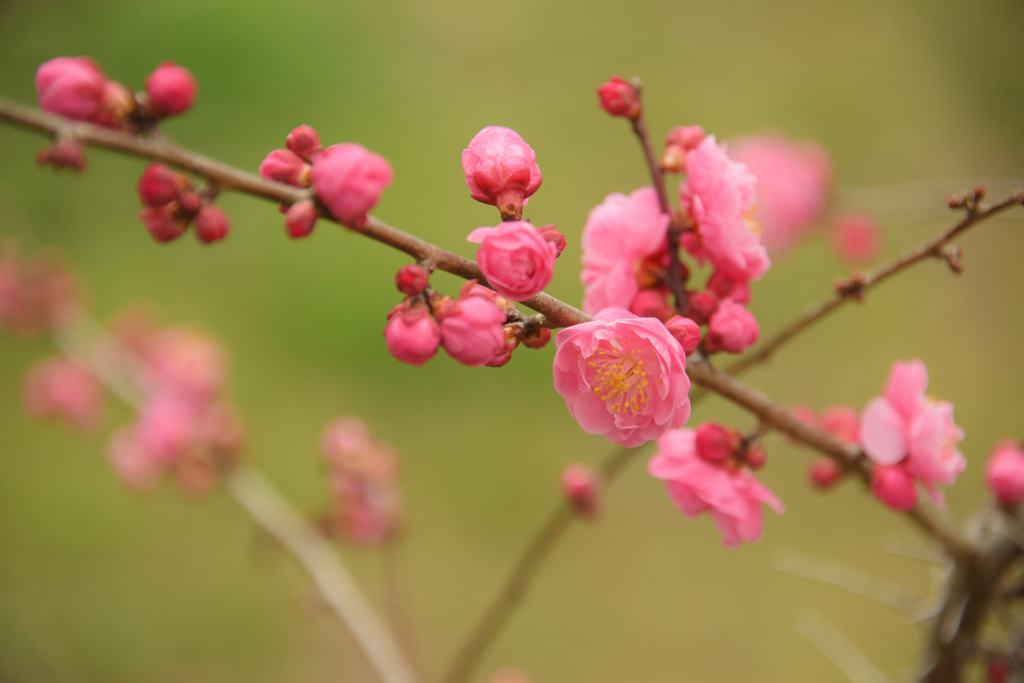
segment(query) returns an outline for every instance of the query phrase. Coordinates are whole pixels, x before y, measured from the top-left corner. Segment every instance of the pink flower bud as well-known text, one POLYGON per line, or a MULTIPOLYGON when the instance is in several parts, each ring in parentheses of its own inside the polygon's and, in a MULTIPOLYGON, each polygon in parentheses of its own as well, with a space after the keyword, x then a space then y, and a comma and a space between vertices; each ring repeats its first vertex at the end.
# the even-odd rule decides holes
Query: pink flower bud
POLYGON ((836 484, 843 477, 843 470, 837 462, 830 458, 823 457, 816 460, 808 471, 808 480, 811 486, 820 490, 827 490, 836 484))
POLYGON ((843 260, 853 263, 862 263, 870 261, 878 255, 881 247, 881 230, 876 220, 869 215, 857 212, 847 212, 836 217, 830 227, 829 240, 833 249, 843 260))
POLYGON ((85 149, 83 144, 79 141, 75 139, 61 139, 55 145, 52 152, 52 157, 50 162, 57 168, 68 169, 72 169, 76 171, 82 171, 85 166, 85 149))
POLYGON ((676 315, 670 318, 664 323, 668 330, 681 344, 687 356, 691 354, 698 348, 701 338, 700 326, 693 320, 689 318, 676 315))
POLYGON ((183 190, 178 200, 178 202, 181 212, 186 215, 190 220, 202 207, 203 203, 203 198, 197 191, 189 186, 183 190))
POLYGON ((103 90, 106 79, 103 73, 91 59, 84 57, 58 57, 41 65, 36 72, 35 81, 39 105, 45 111, 79 120, 88 120, 101 110, 103 102, 103 90))
POLYGON ((1024 500, 1024 450, 1018 444, 1011 440, 1004 440, 997 444, 989 459, 985 469, 985 480, 988 487, 994 494, 999 504, 1008 509, 1016 509, 1024 500))
POLYGON ((564 234, 558 230, 553 225, 549 225, 538 228, 543 239, 555 245, 556 251, 556 257, 561 255, 567 244, 564 234))
POLYGON ((522 340, 523 345, 531 349, 540 349, 547 345, 551 340, 551 329, 544 327, 537 327, 525 334, 522 340))
POLYGON ((472 367, 484 366, 507 351, 507 347, 503 327, 506 316, 504 312, 485 297, 471 295, 464 298, 445 315, 440 324, 442 344, 450 356, 457 361, 472 367))
POLYGON ((50 359, 33 369, 26 377, 23 395, 26 408, 30 415, 42 418, 59 418, 78 428, 87 429, 97 424, 104 394, 102 386, 93 376, 71 358, 59 356, 50 359))
POLYGON ((597 91, 601 108, 613 116, 622 117, 632 120, 638 119, 641 113, 638 90, 628 81, 618 76, 614 76, 599 87, 597 91))
POLYGON ((480 202, 498 207, 504 218, 519 219, 529 197, 537 191, 542 181, 541 172, 535 161, 536 155, 530 147, 516 132, 504 127, 488 126, 483 129, 471 140, 467 149, 462 153, 462 166, 472 197, 480 202))
POLYGON ((718 309, 719 301, 714 294, 707 292, 698 292, 688 291, 686 294, 686 315, 699 324, 706 324, 711 316, 718 309))
POLYGON ((666 321, 674 315, 674 310, 669 304, 667 299, 669 292, 664 286, 640 290, 633 299, 628 310, 638 316, 656 318, 662 321, 666 321))
POLYGON ((423 268, 416 264, 406 264, 400 268, 396 275, 396 286, 398 290, 404 294, 411 296, 417 295, 423 292, 428 284, 428 274, 423 268))
POLYGON ((599 512, 601 487, 599 477, 590 467, 579 463, 574 463, 565 467, 561 473, 560 482, 563 495, 579 514, 586 518, 594 518, 599 512))
POLYGON ((313 163, 311 176, 314 193, 327 207, 337 220, 352 227, 360 227, 368 211, 376 206, 383 191, 392 182, 393 174, 390 164, 383 158, 354 143, 344 143, 327 147, 313 163))
POLYGON ((505 340, 505 347, 503 352, 497 355, 486 364, 487 367, 501 367, 507 364, 511 360, 512 354, 519 344, 519 327, 512 325, 506 325, 502 328, 505 340))
POLYGON ((102 96, 101 110, 89 120, 99 125, 112 128, 125 127, 130 127, 129 119, 138 110, 138 104, 132 91, 122 84, 112 80, 107 80, 104 85, 102 96))
POLYGON ((492 288, 500 294, 515 301, 524 301, 538 294, 551 280, 557 251, 555 245, 545 240, 529 222, 523 221, 502 222, 498 227, 478 228, 469 234, 467 240, 481 245, 477 252, 478 265, 492 288))
POLYGON ((384 334, 388 351, 399 361, 420 367, 435 356, 441 340, 441 331, 439 325, 423 307, 407 308, 400 306, 395 308, 389 316, 389 320, 384 330, 384 334))
POLYGON ((682 173, 685 169, 685 162, 687 153, 693 150, 703 141, 705 134, 701 126, 679 126, 673 128, 668 135, 665 145, 661 164, 663 169, 668 172, 682 173))
POLYGON ((230 223, 225 213, 217 206, 205 206, 198 213, 195 220, 196 235, 201 242, 208 244, 224 239, 230 231, 230 223))
POLYGON ((759 470, 763 468, 766 462, 767 453, 763 445, 759 441, 749 444, 743 455, 743 460, 750 469, 755 470, 759 470))
POLYGON ((155 241, 163 243, 172 241, 182 236, 187 229, 188 225, 186 221, 177 216, 172 205, 157 207, 147 207, 140 212, 139 217, 155 241))
POLYGON ((287 137, 286 143, 288 149, 309 162, 313 155, 320 151, 321 147, 319 137, 316 131, 311 127, 307 125, 302 125, 293 130, 287 137))
POLYGON ((197 90, 197 84, 191 73, 186 69, 169 61, 163 63, 145 79, 145 88, 147 95, 146 109, 153 118, 162 118, 180 114, 188 110, 193 104, 197 90))
POLYGON ((179 182, 182 177, 166 166, 156 163, 151 163, 145 168, 136 188, 143 205, 150 207, 161 207, 177 199, 180 194, 179 182))
POLYGON ((725 427, 717 423, 711 422, 703 424, 696 429, 695 444, 697 455, 707 462, 718 463, 730 458, 739 448, 741 444, 741 438, 736 430, 725 427))
POLYGON ((848 444, 856 444, 859 440, 859 420, 857 411, 850 406, 838 405, 827 408, 821 415, 821 428, 842 442, 848 444))
POLYGON ((717 351, 722 350, 732 353, 738 353, 746 349, 759 339, 759 327, 755 318, 747 309, 729 299, 725 299, 719 305, 718 309, 711 317, 708 324, 707 345, 709 351, 717 351))
POLYGON ((872 493, 882 502, 893 510, 902 511, 911 509, 917 504, 918 494, 913 477, 903 465, 877 465, 873 471, 870 484, 872 493))
POLYGON ((310 183, 310 167, 298 154, 286 149, 275 149, 269 153, 259 167, 259 174, 265 179, 283 183, 298 187, 308 187, 310 183))
POLYGON ((735 303, 742 304, 749 303, 751 296, 749 282, 745 281, 737 281, 716 270, 709 279, 706 285, 706 290, 711 293, 719 299, 731 298, 735 303))
POLYGON ((287 209, 285 219, 285 227, 290 236, 297 239, 305 237, 311 234, 315 226, 318 216, 316 205, 312 200, 304 200, 295 203, 287 209))

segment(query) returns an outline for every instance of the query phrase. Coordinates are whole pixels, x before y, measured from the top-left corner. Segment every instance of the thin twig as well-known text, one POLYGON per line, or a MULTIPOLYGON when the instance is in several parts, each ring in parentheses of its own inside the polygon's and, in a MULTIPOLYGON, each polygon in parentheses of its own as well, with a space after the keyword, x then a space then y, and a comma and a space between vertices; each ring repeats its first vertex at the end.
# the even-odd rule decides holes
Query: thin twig
POLYGON ((726 370, 729 374, 737 374, 753 365, 767 360, 778 348, 850 299, 861 299, 866 292, 890 277, 915 264, 930 258, 941 258, 943 248, 970 228, 993 216, 1022 203, 1024 199, 1024 190, 1020 190, 988 207, 970 211, 957 223, 947 231, 871 273, 853 276, 843 285, 839 287, 833 297, 812 307, 795 321, 758 346, 747 355, 728 366, 726 370))

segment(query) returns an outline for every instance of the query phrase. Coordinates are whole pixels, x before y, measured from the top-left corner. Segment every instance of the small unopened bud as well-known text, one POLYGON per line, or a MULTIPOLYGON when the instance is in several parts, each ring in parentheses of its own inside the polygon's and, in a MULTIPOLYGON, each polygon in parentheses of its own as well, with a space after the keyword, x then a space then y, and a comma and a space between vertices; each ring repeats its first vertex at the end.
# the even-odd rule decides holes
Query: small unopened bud
POLYGON ((515 325, 504 325, 502 330, 505 340, 505 348, 503 352, 498 354, 485 365, 491 367, 501 367, 507 364, 511 359, 512 353, 518 346, 520 338, 520 334, 522 327, 520 323, 515 325))
POLYGON ((599 478, 591 468, 579 463, 574 463, 565 467, 561 475, 560 482, 563 495, 582 517, 593 519, 599 513, 601 487, 599 478))
POLYGON ((766 450, 760 442, 754 442, 749 444, 744 452, 744 461, 749 468, 753 470, 759 470, 763 468, 766 462, 766 450))
POLYGON ((740 448, 741 436, 734 430, 713 422, 709 422, 698 426, 695 437, 695 444, 698 456, 708 462, 719 463, 729 458, 740 448))
POLYGON ((310 166, 297 154, 291 150, 281 149, 275 149, 269 153, 259 167, 259 174, 265 179, 288 184, 297 187, 310 187, 310 166))
POLYGON ((175 215, 172 205, 160 207, 147 207, 140 212, 139 217, 155 241, 163 243, 172 241, 182 236, 187 228, 187 221, 181 219, 175 215))
POLYGON ((685 164, 686 154, 697 147, 703 140, 705 136, 704 130, 699 126, 678 126, 671 130, 666 141, 662 157, 661 165, 664 171, 679 173, 685 171, 685 164))
POLYGON ((190 187, 181 193, 178 201, 181 211, 185 214, 191 216, 197 213, 202 207, 203 201, 201 195, 196 191, 190 187))
POLYGON ((613 76, 598 88, 597 92, 599 97, 600 107, 613 116, 622 117, 632 120, 638 119, 641 114, 641 108, 638 91, 635 86, 621 77, 613 76))
POLYGON ((902 511, 912 509, 917 504, 918 494, 913 477, 901 463, 896 465, 877 465, 872 473, 870 485, 872 493, 882 502, 893 510, 902 511))
POLYGON ((567 244, 565 236, 552 225, 549 225, 538 228, 543 239, 554 244, 556 248, 556 258, 561 255, 567 244))
POLYGON ((958 275, 963 273, 964 269, 962 261, 962 251, 958 245, 947 245, 942 251, 942 256, 952 271, 958 275))
POLYGON ((713 313, 717 310, 719 303, 716 296, 708 292, 703 292, 687 291, 686 310, 687 316, 699 324, 706 324, 713 313))
POLYGON ((959 209, 965 207, 965 201, 963 196, 951 195, 948 200, 948 204, 949 208, 954 209, 959 209))
POLYGON ((843 474, 843 471, 839 464, 830 458, 823 457, 816 460, 808 470, 807 477, 811 486, 820 490, 826 490, 831 488, 839 481, 843 474))
POLYGON ((1001 506, 1011 510, 1016 509, 1024 500, 1024 450, 1018 444, 1011 440, 1003 440, 997 444, 989 458, 984 473, 986 485, 994 495, 1001 506))
POLYGON ((101 110, 91 118, 93 122, 103 126, 112 128, 125 127, 131 116, 138 110, 138 104, 132 91, 122 84, 108 79, 104 85, 101 100, 101 110))
POLYGON ((177 175, 169 167, 156 163, 151 163, 143 171, 136 188, 140 199, 145 206, 154 207, 163 206, 178 198, 180 192, 177 180, 177 175))
POLYGON ((82 143, 74 139, 60 139, 53 148, 51 164, 58 168, 65 168, 77 171, 82 171, 85 166, 85 151, 82 143))
POLYGON ((987 194, 987 191, 985 187, 981 185, 976 185, 973 191, 975 202, 979 202, 983 200, 987 194))
POLYGON ((206 206, 201 209, 195 219, 196 236, 202 243, 209 244, 224 239, 230 231, 230 223, 226 215, 218 206, 206 206))
POLYGON ((522 339, 523 345, 531 349, 540 349, 547 345, 551 339, 551 331, 549 328, 537 326, 529 329, 522 339))
POLYGON ((665 325, 669 332, 679 341, 683 348, 686 355, 692 354, 699 346, 701 338, 700 326, 693 320, 687 317, 679 316, 673 316, 666 321, 665 325))
POLYGON ((285 226, 289 235, 293 238, 297 239, 307 237, 313 231, 318 216, 315 203, 311 200, 304 200, 295 203, 287 209, 285 219, 285 226))
POLYGON ((401 267, 397 273, 395 278, 396 286, 401 293, 411 296, 421 294, 428 285, 428 274, 423 268, 416 264, 408 264, 401 267))
POLYGON ((641 317, 652 317, 662 321, 665 321, 672 317, 674 312, 667 299, 669 293, 666 287, 656 287, 643 289, 637 293, 629 307, 630 312, 641 317))
POLYGON ((194 77, 187 69, 168 61, 162 64, 145 79, 145 88, 147 96, 146 104, 147 112, 156 119, 180 114, 188 110, 194 101, 197 90, 197 84, 194 77))
POLYGON ((286 140, 287 148, 307 161, 310 161, 312 156, 316 153, 320 151, 321 147, 319 137, 316 131, 311 127, 307 125, 302 125, 291 131, 286 140))

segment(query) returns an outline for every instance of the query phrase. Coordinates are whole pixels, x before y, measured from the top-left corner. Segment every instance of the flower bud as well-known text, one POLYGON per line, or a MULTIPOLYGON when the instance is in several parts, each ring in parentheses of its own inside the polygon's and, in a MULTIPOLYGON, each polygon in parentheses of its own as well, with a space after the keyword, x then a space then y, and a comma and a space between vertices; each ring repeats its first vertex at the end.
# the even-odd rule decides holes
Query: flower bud
POLYGON ((985 469, 985 481, 988 488, 992 491, 1000 505, 1011 510, 1016 509, 1024 500, 1024 450, 1018 444, 1011 440, 1005 440, 998 443, 990 456, 985 469))
POLYGON ((522 340, 523 345, 531 349, 540 349, 547 345, 551 340, 551 331, 549 328, 536 326, 531 328, 524 336, 522 340))
POLYGON ((731 457, 739 448, 741 444, 741 438, 736 430, 725 427, 717 423, 711 422, 703 424, 696 429, 695 444, 698 456, 708 462, 715 463, 720 463, 731 457))
POLYGON ((686 316, 699 324, 706 324, 711 316, 718 308, 719 302, 716 296, 708 292, 704 292, 686 291, 686 316))
POLYGON ((395 358, 403 362, 420 367, 433 358, 437 351, 441 340, 439 325, 423 307, 409 308, 401 305, 392 310, 384 332, 387 349, 395 358))
POLYGON ((143 171, 136 188, 143 205, 150 207, 158 207, 166 205, 178 198, 180 193, 178 175, 166 166, 156 163, 150 163, 143 171))
POLYGON ((147 96, 146 107, 148 114, 156 119, 180 114, 188 110, 192 105, 196 96, 197 84, 191 73, 186 69, 172 62, 168 61, 163 63, 145 79, 145 88, 147 96))
POLYGON ((428 274, 423 268, 416 264, 406 264, 400 268, 396 275, 396 286, 398 290, 404 294, 411 296, 417 295, 423 292, 428 285, 428 274))
POLYGON ((57 168, 66 169, 72 169, 76 171, 82 171, 85 166, 85 149, 83 144, 79 141, 75 139, 60 139, 53 148, 52 153, 52 157, 50 163, 57 168))
POLYGON ((641 109, 638 92, 635 86, 621 77, 614 76, 599 87, 597 91, 601 108, 613 116, 622 117, 632 120, 638 119, 641 114, 641 109))
POLYGON ((599 478, 591 468, 579 463, 574 463, 565 467, 561 473, 560 482, 562 492, 566 499, 576 510, 582 516, 589 519, 595 518, 599 511, 601 486, 599 478))
POLYGON ((706 343, 708 351, 726 351, 732 353, 739 353, 755 343, 759 337, 759 327, 755 318, 747 309, 729 299, 725 299, 720 304, 717 310, 712 314, 708 323, 708 333, 706 339, 706 343))
POLYGON ((457 361, 472 367, 483 366, 507 352, 507 345, 503 327, 505 313, 485 297, 470 295, 460 300, 454 308, 450 308, 440 324, 442 344, 450 356, 457 361))
POLYGON ((679 173, 685 171, 686 154, 696 148, 705 138, 705 134, 701 126, 679 126, 672 129, 667 138, 663 153, 661 165, 664 171, 679 173))
POLYGON ((827 457, 823 457, 816 460, 809 469, 807 474, 810 485, 815 488, 821 490, 826 490, 832 487, 840 480, 843 475, 843 471, 840 465, 833 459, 827 457))
POLYGON ((202 242, 208 244, 224 239, 230 231, 230 223, 226 215, 218 206, 204 206, 198 213, 195 220, 196 237, 202 242))
POLYGON ((194 216, 202 207, 203 203, 203 198, 197 191, 190 186, 185 188, 179 197, 178 202, 181 212, 190 217, 194 216))
POLYGON ((913 477, 901 464, 895 465, 877 465, 872 473, 870 485, 872 493, 882 502, 893 510, 902 511, 910 510, 917 504, 918 494, 913 477))
POLYGON ((552 225, 540 227, 539 230, 542 238, 555 245, 556 251, 556 257, 561 255, 567 244, 565 236, 552 225))
POLYGON ((98 125, 113 128, 128 127, 129 120, 139 108, 133 92, 124 85, 112 80, 107 80, 104 85, 102 96, 101 110, 90 119, 98 125))
POLYGON ((163 243, 172 241, 182 236, 187 228, 187 221, 176 216, 172 205, 157 207, 148 207, 139 212, 139 217, 155 241, 163 243))
POLYGON ((536 155, 530 147, 516 132, 504 127, 488 126, 481 130, 470 142, 468 148, 462 152, 462 166, 473 200, 498 207, 504 220, 519 220, 530 196, 536 192, 542 181, 541 172, 535 161, 536 155))
POLYGON ((639 291, 631 303, 628 310, 638 316, 643 317, 652 317, 664 321, 672 317, 674 312, 667 300, 669 293, 666 287, 654 287, 639 291))
POLYGON ((298 154, 286 149, 275 149, 269 153, 259 167, 259 173, 264 179, 283 183, 298 187, 308 187, 310 183, 310 167, 298 154))
POLYGON ((821 428, 842 442, 848 444, 856 444, 859 440, 859 420, 857 411, 850 406, 838 405, 827 408, 821 415, 821 428))
POLYGON ((731 278, 719 271, 715 271, 709 279, 706 285, 706 290, 714 295, 720 300, 727 298, 732 299, 735 303, 742 304, 749 303, 751 296, 749 282, 743 281, 738 281, 731 278))
POLYGON ((744 453, 744 461, 749 468, 753 470, 759 470, 763 468, 766 462, 766 451, 763 445, 759 442, 754 442, 748 445, 744 453))
POLYGON ((683 348, 686 355, 690 355, 698 348, 701 338, 700 326, 693 320, 687 317, 677 315, 670 318, 664 323, 669 332, 679 341, 683 348))
POLYGON ((489 227, 479 228, 470 233, 466 240, 480 244, 477 254, 478 265, 492 288, 503 296, 516 301, 525 301, 539 293, 550 282, 557 253, 555 245, 542 237, 538 230, 527 221, 510 221, 493 228, 489 227))
POLYGON ((35 83, 40 107, 45 111, 78 120, 88 120, 101 110, 103 102, 103 90, 106 79, 103 73, 91 59, 84 57, 58 57, 41 65, 36 72, 35 83))
POLYGON ((287 148, 306 161, 310 161, 313 155, 319 152, 321 148, 319 136, 313 128, 307 125, 302 125, 293 130, 287 137, 286 142, 287 148))
POLYGON ((288 233, 291 237, 297 239, 307 237, 313 230, 318 217, 317 209, 314 201, 310 200, 302 200, 294 204, 287 209, 285 217, 285 226, 288 233))
POLYGON ((519 341, 519 333, 521 329, 521 325, 506 325, 502 327, 505 340, 505 347, 503 352, 498 354, 488 362, 486 364, 487 367, 501 367, 507 364, 511 359, 513 351, 518 347, 519 341))
POLYGON ((90 373, 69 357, 57 356, 34 368, 26 377, 23 394, 25 406, 30 415, 43 418, 59 418, 78 428, 87 429, 96 426, 99 419, 104 394, 102 386, 90 373))
POLYGON ((345 143, 330 146, 319 155, 312 165, 311 179, 315 194, 327 207, 337 220, 351 227, 360 227, 365 220, 367 212, 377 204, 383 191, 392 182, 393 174, 390 164, 383 158, 354 143, 345 143))

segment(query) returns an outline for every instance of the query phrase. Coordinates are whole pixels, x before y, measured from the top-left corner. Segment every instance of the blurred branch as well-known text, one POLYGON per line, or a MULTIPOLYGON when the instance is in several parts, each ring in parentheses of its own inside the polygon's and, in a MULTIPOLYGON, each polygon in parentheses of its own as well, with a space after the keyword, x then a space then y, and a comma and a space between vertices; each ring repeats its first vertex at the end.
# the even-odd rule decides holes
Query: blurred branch
POLYGON ((844 282, 839 284, 833 297, 814 306, 798 319, 758 346, 754 351, 728 366, 725 370, 730 374, 737 374, 753 365, 765 361, 781 346, 843 304, 850 299, 861 300, 867 291, 892 276, 928 258, 946 259, 953 271, 958 272, 959 263, 952 260, 957 257, 944 250, 951 242, 972 227, 1010 208, 1021 204, 1024 199, 1024 190, 1019 190, 986 208, 976 204, 969 205, 963 218, 951 228, 926 243, 876 270, 866 274, 854 273, 844 282))

